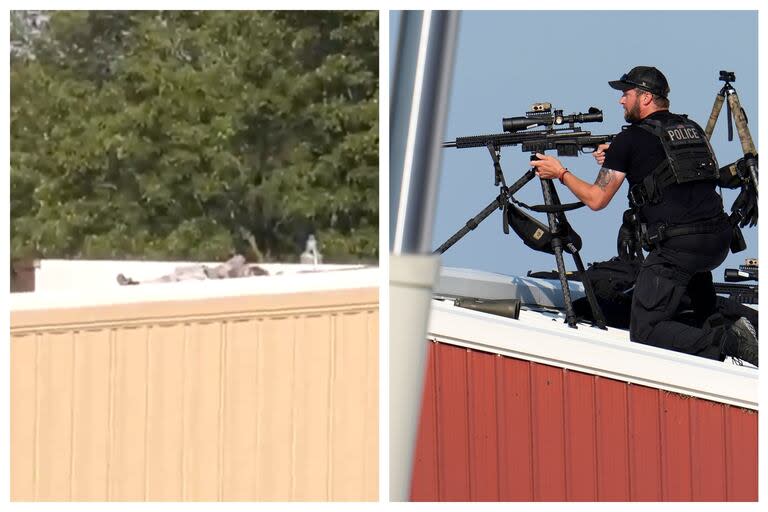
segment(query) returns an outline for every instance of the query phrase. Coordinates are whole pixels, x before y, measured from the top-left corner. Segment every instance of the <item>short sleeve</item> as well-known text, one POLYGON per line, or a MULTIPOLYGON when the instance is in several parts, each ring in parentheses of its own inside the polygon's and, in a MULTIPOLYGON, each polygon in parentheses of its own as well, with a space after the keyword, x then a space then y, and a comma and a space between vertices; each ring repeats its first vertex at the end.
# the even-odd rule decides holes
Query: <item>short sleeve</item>
POLYGON ((630 158, 631 138, 628 130, 622 130, 614 139, 606 152, 606 157, 602 167, 627 174, 626 173, 630 166, 630 158))

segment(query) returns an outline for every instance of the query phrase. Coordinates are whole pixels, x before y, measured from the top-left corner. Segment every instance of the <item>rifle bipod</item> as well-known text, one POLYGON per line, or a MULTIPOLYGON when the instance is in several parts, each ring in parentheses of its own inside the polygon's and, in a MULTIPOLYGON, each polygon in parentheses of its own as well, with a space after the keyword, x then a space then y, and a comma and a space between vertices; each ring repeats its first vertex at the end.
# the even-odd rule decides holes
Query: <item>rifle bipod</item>
MULTIPOLYGON (((564 226, 569 226, 563 209, 558 211, 550 211, 546 213, 550 231, 552 235, 551 245, 556 259, 557 271, 563 293, 566 313, 566 321, 570 327, 576 328, 576 320, 569 289, 563 257, 563 247, 571 254, 580 273, 586 296, 594 317, 594 325, 602 329, 606 329, 605 319, 594 294, 594 290, 586 272, 578 248, 573 242, 565 239, 564 226)), ((561 206, 557 193, 551 179, 540 179, 545 206, 561 206)))
MULTIPOLYGON (((561 205, 552 181, 548 179, 540 179, 545 205, 530 209, 546 212, 551 240, 549 249, 538 249, 555 255, 557 270, 563 294, 567 325, 573 328, 578 328, 567 279, 563 255, 563 249, 572 254, 575 263, 580 273, 586 296, 594 317, 593 325, 601 329, 606 329, 605 319, 594 294, 594 290, 585 271, 577 246, 570 238, 570 229, 564 211, 568 209, 573 209, 573 205, 561 205)), ((494 162, 496 186, 500 184, 500 193, 483 209, 434 251, 435 254, 442 254, 477 226, 498 208, 503 212, 502 227, 504 234, 509 234, 509 218, 510 208, 515 209, 514 205, 510 204, 513 194, 536 176, 535 171, 530 169, 510 187, 507 187, 500 167, 498 150, 489 147, 494 162)))

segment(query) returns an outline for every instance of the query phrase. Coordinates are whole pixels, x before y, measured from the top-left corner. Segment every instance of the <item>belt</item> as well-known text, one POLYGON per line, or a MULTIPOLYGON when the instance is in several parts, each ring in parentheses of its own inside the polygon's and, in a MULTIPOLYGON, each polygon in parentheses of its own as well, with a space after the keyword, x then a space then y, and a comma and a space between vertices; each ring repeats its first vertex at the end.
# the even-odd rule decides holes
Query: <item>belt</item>
POLYGON ((641 224, 641 232, 644 242, 651 246, 656 245, 670 238, 686 235, 697 234, 706 234, 718 232, 732 226, 728 217, 724 212, 718 216, 712 219, 706 221, 681 225, 670 225, 663 223, 658 226, 655 230, 649 230, 646 224, 641 224))

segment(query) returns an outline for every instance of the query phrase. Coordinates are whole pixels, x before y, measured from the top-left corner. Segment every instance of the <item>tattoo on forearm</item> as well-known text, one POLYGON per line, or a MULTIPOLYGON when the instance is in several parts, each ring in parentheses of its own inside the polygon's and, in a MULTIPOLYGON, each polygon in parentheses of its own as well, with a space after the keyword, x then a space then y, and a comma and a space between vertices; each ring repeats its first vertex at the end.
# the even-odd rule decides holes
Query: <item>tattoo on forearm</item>
POLYGON ((595 183, 600 189, 604 191, 609 184, 613 181, 615 172, 614 170, 604 167, 602 167, 599 172, 597 177, 595 183))

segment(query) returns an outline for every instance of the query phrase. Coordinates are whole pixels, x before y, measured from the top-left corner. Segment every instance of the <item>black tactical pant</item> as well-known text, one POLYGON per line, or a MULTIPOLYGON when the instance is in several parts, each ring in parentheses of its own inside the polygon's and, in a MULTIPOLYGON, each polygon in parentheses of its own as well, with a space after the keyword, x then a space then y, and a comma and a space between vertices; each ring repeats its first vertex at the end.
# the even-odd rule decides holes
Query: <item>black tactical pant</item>
POLYGON ((711 271, 722 264, 728 254, 732 230, 728 228, 715 233, 678 236, 663 242, 660 247, 653 249, 643 263, 637 279, 633 296, 630 320, 630 341, 720 360, 725 329, 715 312, 717 303, 711 271), (699 327, 671 320, 679 311, 681 301, 687 290, 699 327))

